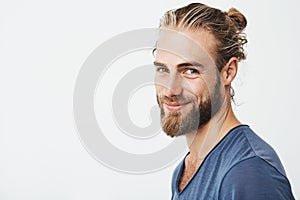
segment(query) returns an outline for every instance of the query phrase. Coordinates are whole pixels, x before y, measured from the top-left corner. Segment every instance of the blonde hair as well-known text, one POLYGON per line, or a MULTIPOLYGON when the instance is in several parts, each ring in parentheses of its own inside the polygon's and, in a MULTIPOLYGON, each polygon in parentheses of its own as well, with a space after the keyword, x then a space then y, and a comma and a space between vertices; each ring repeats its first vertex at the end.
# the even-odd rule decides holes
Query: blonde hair
POLYGON ((213 34, 216 40, 216 65, 220 71, 225 65, 231 57, 236 57, 240 61, 246 59, 246 55, 244 51, 243 45, 247 43, 247 39, 243 31, 247 25, 247 21, 244 15, 234 8, 230 8, 228 12, 224 12, 218 9, 210 7, 204 4, 198 3, 193 3, 186 6, 176 9, 168 11, 165 13, 160 22, 160 28, 184 28, 194 30, 196 31, 202 29, 206 30, 213 34))

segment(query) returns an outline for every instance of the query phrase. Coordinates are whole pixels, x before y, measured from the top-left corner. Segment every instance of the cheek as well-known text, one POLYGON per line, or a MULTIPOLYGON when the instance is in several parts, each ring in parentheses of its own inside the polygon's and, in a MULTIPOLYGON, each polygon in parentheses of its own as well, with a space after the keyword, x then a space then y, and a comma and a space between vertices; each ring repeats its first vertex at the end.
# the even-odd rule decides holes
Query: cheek
POLYGON ((158 84, 155 84, 156 95, 157 94, 159 96, 163 93, 163 89, 164 90, 162 86, 158 84))
POLYGON ((166 85, 165 81, 166 82, 164 77, 159 76, 155 76, 154 82, 156 91, 158 94, 158 92, 162 92, 164 88, 164 85, 166 85))
POLYGON ((195 99, 196 102, 197 100, 198 105, 202 102, 206 102, 210 97, 210 92, 211 92, 207 84, 207 82, 202 79, 199 79, 195 80, 189 81, 189 87, 185 89, 191 94, 189 95, 193 95, 195 99))

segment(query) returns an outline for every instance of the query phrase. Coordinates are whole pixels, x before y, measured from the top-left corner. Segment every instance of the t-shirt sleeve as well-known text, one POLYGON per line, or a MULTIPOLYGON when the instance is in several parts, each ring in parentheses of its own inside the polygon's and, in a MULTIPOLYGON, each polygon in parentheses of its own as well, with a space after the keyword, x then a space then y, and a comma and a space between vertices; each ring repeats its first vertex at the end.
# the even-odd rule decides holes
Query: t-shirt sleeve
POLYGON ((243 161, 237 164, 228 171, 224 177, 220 187, 219 194, 220 200, 273 200, 294 200, 294 198, 291 191, 291 187, 288 179, 265 161, 259 157, 254 157, 243 161))

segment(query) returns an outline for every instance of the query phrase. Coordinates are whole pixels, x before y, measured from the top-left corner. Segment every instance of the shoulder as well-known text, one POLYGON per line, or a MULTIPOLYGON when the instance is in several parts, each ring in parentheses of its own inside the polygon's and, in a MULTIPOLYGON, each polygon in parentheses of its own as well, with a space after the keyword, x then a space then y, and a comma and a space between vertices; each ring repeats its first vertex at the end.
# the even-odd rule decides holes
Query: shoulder
POLYGON ((260 157, 256 156, 241 161, 231 168, 226 174, 223 178, 220 188, 219 193, 220 199, 240 199, 247 200, 254 199, 258 200, 263 199, 271 199, 275 200, 284 199, 294 199, 292 194, 290 185, 288 179, 277 169, 260 157))
POLYGON ((243 130, 243 136, 246 138, 247 142, 251 149, 254 154, 258 157, 259 157, 267 163, 275 168, 282 174, 285 176, 285 171, 283 166, 275 150, 265 141, 256 134, 253 130, 248 127, 243 130))

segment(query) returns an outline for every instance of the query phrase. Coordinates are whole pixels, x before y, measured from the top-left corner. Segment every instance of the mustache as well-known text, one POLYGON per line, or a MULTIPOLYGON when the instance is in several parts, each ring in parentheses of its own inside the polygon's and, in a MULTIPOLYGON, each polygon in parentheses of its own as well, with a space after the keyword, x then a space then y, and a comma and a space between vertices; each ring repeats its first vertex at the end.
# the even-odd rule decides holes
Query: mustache
POLYGON ((164 103, 169 104, 167 103, 172 103, 185 104, 189 102, 195 101, 194 100, 194 98, 181 96, 174 96, 170 97, 166 96, 158 96, 157 94, 157 101, 159 105, 163 104, 164 103))

